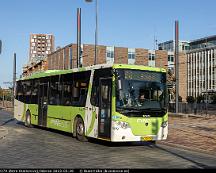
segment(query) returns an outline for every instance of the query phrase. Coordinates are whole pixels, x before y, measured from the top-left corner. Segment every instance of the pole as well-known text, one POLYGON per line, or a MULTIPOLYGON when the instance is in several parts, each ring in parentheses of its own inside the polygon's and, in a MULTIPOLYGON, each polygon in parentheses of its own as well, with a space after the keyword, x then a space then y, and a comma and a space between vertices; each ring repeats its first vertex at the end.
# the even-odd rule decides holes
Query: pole
POLYGON ((95 21, 96 19, 95 23, 96 21, 95 32, 95 54, 94 65, 98 64, 97 63, 97 51, 98 37, 98 0, 95 1, 95 8, 96 12, 95 16, 96 14, 95 18, 96 16, 95 21))
POLYGON ((4 95, 4 90, 2 91, 3 97, 2 105, 4 109, 5 104, 4 103, 5 98, 4 95))
POLYGON ((178 107, 179 105, 178 106, 179 102, 178 100, 179 94, 179 23, 176 19, 175 24, 175 62, 176 60, 175 64, 175 68, 176 84, 176 113, 180 112, 179 111, 178 107))
POLYGON ((2 51, 2 41, 0 39, 0 55, 2 51))
MULTIPOLYGON (((98 37, 98 0, 95 0, 95 50, 94 65, 98 64, 97 63, 97 51, 98 37)), ((91 2, 94 0, 84 0, 87 2, 91 2)))
POLYGON ((80 67, 81 67, 81 8, 77 8, 77 68, 80 67))
POLYGON ((16 53, 14 53, 14 57, 13 70, 13 88, 12 92, 13 90, 12 97, 12 105, 14 108, 14 104, 15 90, 16 76, 16 53))

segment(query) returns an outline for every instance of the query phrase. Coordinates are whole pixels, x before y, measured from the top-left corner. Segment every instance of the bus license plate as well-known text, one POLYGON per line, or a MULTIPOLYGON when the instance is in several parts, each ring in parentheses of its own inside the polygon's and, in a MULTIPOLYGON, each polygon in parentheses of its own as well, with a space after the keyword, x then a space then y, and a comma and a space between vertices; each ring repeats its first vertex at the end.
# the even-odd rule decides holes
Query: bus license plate
POLYGON ((145 136, 147 137, 141 137, 141 141, 152 141, 154 139, 150 136, 145 136))

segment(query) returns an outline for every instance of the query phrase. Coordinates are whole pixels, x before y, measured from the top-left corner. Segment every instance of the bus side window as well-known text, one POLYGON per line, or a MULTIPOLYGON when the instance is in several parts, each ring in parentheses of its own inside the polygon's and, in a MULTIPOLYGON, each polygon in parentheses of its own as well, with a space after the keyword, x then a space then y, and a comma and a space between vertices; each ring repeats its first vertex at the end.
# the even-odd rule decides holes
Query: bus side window
POLYGON ((23 102, 24 101, 24 97, 23 86, 21 81, 18 81, 17 84, 16 97, 16 99, 23 102))
POLYGON ((62 92, 63 90, 62 105, 68 106, 72 105, 72 98, 71 100, 72 92, 72 85, 68 83, 64 83, 66 84, 63 84, 63 88, 62 92))
POLYGON ((29 81, 25 81, 24 84, 23 88, 24 86, 25 99, 25 103, 30 104, 31 104, 31 100, 32 86, 32 82, 30 79, 29 81))
POLYGON ((99 98, 98 94, 99 96, 98 89, 98 85, 97 87, 96 82, 93 82, 92 90, 91 97, 91 104, 95 106, 98 106, 98 103, 99 99, 97 98, 99 98))
POLYGON ((60 105, 60 94, 58 88, 58 84, 60 83, 57 82, 53 82, 55 83, 51 83, 50 86, 50 93, 49 104, 52 105, 60 105))
POLYGON ((37 104, 38 102, 38 96, 39 82, 38 80, 33 80, 32 82, 32 86, 31 101, 32 104, 37 104))
POLYGON ((61 86, 59 82, 59 76, 52 76, 50 79, 49 94, 49 104, 52 105, 60 105, 60 101, 61 91, 60 92, 61 86))

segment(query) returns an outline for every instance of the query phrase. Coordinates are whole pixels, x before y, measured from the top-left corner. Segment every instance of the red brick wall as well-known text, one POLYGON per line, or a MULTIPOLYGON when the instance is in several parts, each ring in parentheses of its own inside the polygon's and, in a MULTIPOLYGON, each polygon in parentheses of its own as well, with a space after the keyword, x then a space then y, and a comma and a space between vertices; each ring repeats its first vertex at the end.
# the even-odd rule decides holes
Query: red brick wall
POLYGON ((155 53, 155 66, 157 67, 161 67, 167 69, 168 67, 168 55, 167 51, 160 50, 156 50, 155 53))
POLYGON ((72 68, 77 68, 77 46, 78 45, 74 44, 72 46, 72 68))
POLYGON ((127 48, 119 47, 115 47, 114 50, 114 62, 118 64, 128 64, 128 50, 127 48))
POLYGON ((93 45, 83 45, 83 66, 89 66, 94 64, 95 50, 95 46, 93 45))
POLYGON ((97 59, 97 63, 100 64, 105 64, 106 62, 106 46, 98 46, 97 56, 98 58, 97 59))
POLYGON ((135 61, 136 66, 137 65, 141 65, 148 66, 148 50, 147 49, 137 48, 139 49, 135 49, 136 54, 135 61))
POLYGON ((63 56, 64 54, 64 69, 69 69, 69 47, 65 47, 64 51, 63 49, 64 53, 63 56))

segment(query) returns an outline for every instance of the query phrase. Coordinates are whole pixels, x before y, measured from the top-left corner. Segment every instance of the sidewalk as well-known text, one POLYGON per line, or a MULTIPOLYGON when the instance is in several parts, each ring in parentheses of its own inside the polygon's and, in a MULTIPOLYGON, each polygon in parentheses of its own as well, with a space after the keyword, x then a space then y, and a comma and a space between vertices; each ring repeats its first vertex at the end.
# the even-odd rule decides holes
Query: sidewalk
POLYGON ((178 147, 182 147, 184 148, 208 153, 209 154, 216 155, 216 115, 203 115, 183 114, 174 114, 170 113, 169 120, 169 129, 168 136, 167 140, 158 142, 167 145, 174 145, 178 147))
POLYGON ((8 133, 8 130, 3 127, 0 126, 0 140, 5 137, 8 133))
POLYGON ((13 115, 12 117, 13 114, 10 112, 8 112, 4 110, 0 109, 1 110, 0 119, 0 139, 4 138, 8 133, 8 131, 5 127, 4 129, 4 123, 5 123, 13 119, 13 115))

